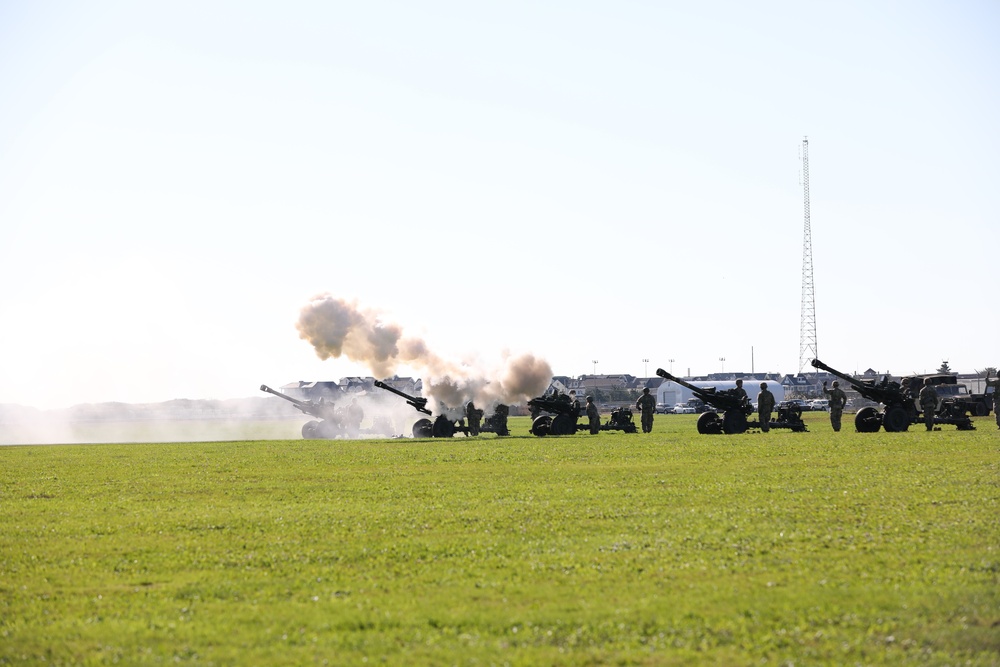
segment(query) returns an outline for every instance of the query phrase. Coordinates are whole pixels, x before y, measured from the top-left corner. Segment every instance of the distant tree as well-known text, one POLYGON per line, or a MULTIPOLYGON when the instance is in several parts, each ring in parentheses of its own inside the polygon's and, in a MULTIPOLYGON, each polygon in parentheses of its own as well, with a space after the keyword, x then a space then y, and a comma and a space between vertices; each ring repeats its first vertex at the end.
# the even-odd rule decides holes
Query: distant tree
POLYGON ((949 366, 948 361, 944 360, 941 365, 937 371, 937 373, 942 374, 949 374, 954 373, 949 366))
POLYGON ((980 375, 984 377, 998 377, 997 367, 987 367, 976 371, 977 375, 980 375))

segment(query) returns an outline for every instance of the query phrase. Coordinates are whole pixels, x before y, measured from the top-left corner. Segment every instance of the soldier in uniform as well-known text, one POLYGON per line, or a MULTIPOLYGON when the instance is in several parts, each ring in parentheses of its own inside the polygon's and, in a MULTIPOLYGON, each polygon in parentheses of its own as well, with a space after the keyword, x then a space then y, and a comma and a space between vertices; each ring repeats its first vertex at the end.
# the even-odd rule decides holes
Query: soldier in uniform
POLYGON ((473 401, 469 401, 466 407, 466 417, 468 421, 469 432, 470 436, 477 436, 480 432, 480 423, 483 415, 483 411, 476 408, 473 401))
POLYGON ((590 431, 591 434, 597 434, 600 429, 600 415, 597 407, 593 400, 593 396, 586 396, 586 414, 588 418, 590 431))
POLYGON ((356 398, 353 398, 347 409, 348 424, 347 425, 349 434, 353 437, 357 437, 360 433, 360 427, 364 417, 364 411, 358 403, 356 398))
POLYGON ((773 395, 767 388, 767 383, 763 381, 760 385, 760 392, 757 399, 758 403, 758 411, 761 430, 768 433, 771 414, 775 405, 775 399, 773 395))
POLYGON ((925 378, 918 397, 927 431, 933 430, 934 418, 938 402, 938 397, 937 393, 933 387, 930 378, 925 378))
POLYGON ((736 387, 734 393, 736 396, 742 399, 748 399, 748 395, 746 391, 743 387, 743 379, 736 379, 736 387))
POLYGON ((846 405, 847 398, 845 392, 839 388, 839 381, 834 381, 832 390, 827 389, 826 381, 823 384, 823 392, 829 398, 830 419, 834 432, 839 432, 841 427, 841 422, 843 410, 846 405))
POLYGON ((643 433, 650 433, 652 430, 656 400, 650 393, 649 387, 643 389, 642 394, 636 402, 636 408, 641 412, 641 425, 643 433))
POLYGON ((1000 428, 1000 376, 995 380, 990 380, 987 375, 986 382, 986 387, 994 387, 994 391, 993 396, 995 417, 998 428, 1000 428))

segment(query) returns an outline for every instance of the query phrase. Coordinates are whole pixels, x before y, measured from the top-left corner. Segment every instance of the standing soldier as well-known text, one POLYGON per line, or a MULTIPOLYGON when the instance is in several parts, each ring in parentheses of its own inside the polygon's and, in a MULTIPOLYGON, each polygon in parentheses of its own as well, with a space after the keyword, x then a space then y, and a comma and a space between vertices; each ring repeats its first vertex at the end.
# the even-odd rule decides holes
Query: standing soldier
POLYGON ((652 430, 656 402, 654 397, 650 393, 649 387, 643 389, 642 394, 636 402, 636 408, 640 410, 641 416, 641 425, 643 433, 650 433, 652 430))
POLYGON ((480 432, 480 422, 483 415, 483 411, 476 408, 473 401, 469 401, 466 407, 466 417, 468 421, 469 431, 470 436, 478 436, 480 432))
POLYGON ((589 420, 590 434, 597 434, 600 429, 600 415, 597 407, 593 401, 593 396, 586 396, 586 414, 589 420))
POLYGON ((993 397, 995 417, 998 428, 1000 428, 1000 376, 995 380, 990 380, 987 374, 986 381, 986 387, 994 387, 993 397))
POLYGON ((841 427, 841 422, 843 410, 846 405, 847 398, 845 392, 839 388, 839 381, 834 381, 832 390, 827 390, 827 384, 824 380, 823 387, 824 394, 828 396, 829 401, 830 417, 831 424, 835 432, 839 432, 841 427))
POLYGON ((364 417, 364 412, 355 397, 347 409, 348 421, 347 427, 350 437, 357 437, 360 433, 360 427, 364 417))
POLYGON ((773 395, 767 388, 767 383, 763 381, 760 385, 760 392, 757 397, 760 426, 763 432, 768 432, 771 415, 775 405, 775 399, 773 395))
POLYGON ((924 378, 923 385, 919 393, 919 402, 922 409, 927 432, 933 429, 934 418, 938 402, 938 396, 932 385, 930 378, 924 378))

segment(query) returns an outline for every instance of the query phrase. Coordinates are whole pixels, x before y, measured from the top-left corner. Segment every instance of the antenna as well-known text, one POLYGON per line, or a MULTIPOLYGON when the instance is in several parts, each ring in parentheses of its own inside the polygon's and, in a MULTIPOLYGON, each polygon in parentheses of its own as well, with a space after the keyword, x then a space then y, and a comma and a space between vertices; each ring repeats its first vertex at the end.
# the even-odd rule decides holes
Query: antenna
POLYGON ((818 358, 815 308, 815 294, 813 276, 809 184, 808 155, 808 138, 804 137, 802 143, 802 184, 804 196, 804 225, 801 302, 800 333, 799 375, 813 358, 818 358))

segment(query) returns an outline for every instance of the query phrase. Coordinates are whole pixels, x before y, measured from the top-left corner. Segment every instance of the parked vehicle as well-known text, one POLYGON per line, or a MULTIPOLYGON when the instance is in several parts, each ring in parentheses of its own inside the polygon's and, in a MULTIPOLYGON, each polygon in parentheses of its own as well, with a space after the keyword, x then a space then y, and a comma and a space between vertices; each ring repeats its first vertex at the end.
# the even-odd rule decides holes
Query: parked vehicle
POLYGON ((669 405, 658 404, 653 411, 657 414, 670 414, 674 413, 674 407, 669 405))
POLYGON ((677 403, 673 409, 673 413, 678 414, 695 414, 696 412, 694 407, 685 403, 677 403))
POLYGON ((829 401, 824 399, 818 399, 810 402, 809 405, 811 410, 816 411, 830 411, 829 401))

